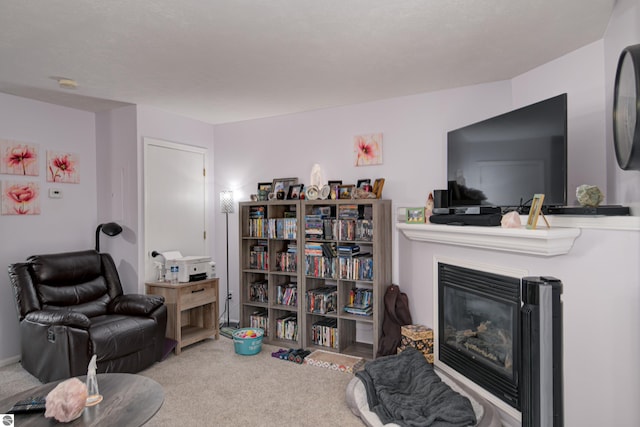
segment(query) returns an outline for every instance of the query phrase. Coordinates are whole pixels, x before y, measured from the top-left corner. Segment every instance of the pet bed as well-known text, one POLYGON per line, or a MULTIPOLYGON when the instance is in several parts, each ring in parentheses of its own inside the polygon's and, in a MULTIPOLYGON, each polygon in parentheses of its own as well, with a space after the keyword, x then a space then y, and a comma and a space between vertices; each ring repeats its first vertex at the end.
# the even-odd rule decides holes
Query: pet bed
MULTIPOLYGON (((477 420, 476 427, 499 427, 502 425, 497 411, 493 405, 474 392, 440 371, 435 370, 436 373, 444 383, 448 385, 452 390, 469 399, 477 420)), ((349 383, 346 390, 346 397, 347 405, 356 416, 360 417, 364 424, 370 427, 398 427, 398 424, 393 423, 383 424, 377 414, 370 410, 368 402, 366 389, 362 380, 356 376, 349 383)))

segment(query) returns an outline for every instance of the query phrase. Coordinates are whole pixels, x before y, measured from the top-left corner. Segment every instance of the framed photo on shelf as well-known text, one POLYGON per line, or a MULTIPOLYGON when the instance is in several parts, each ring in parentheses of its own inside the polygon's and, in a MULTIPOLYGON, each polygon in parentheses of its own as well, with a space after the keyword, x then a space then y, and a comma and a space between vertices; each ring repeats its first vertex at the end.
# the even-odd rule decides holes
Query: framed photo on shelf
POLYGON ((267 192, 268 193, 272 191, 272 182, 259 182, 257 186, 257 190, 260 191, 262 190, 267 192))
POLYGON ((374 181, 372 192, 375 194, 377 199, 381 199, 382 197, 382 190, 384 186, 385 180, 384 178, 379 178, 374 181))
POLYGON ((424 207, 419 207, 421 208, 406 208, 406 222, 409 223, 425 223, 425 211, 424 207))
POLYGON ((302 184, 297 184, 289 186, 290 187, 289 193, 287 199, 297 200, 300 198, 300 194, 302 193, 304 185, 302 184))
POLYGON ((341 199, 351 199, 353 194, 353 191, 355 187, 355 185, 351 184, 347 185, 339 185, 338 188, 338 198, 341 199))
POLYGON ((357 183, 356 187, 358 188, 362 188, 366 185, 370 185, 371 183, 371 179, 361 179, 357 181, 357 183))
POLYGON ((528 218, 526 228, 529 229, 536 229, 537 225, 538 218, 541 214, 548 228, 549 226, 547 220, 541 212, 542 207, 544 198, 544 194, 535 194, 532 200, 528 218))
POLYGON ((286 199, 287 195, 288 197, 290 187, 298 183, 298 178, 277 178, 273 180, 272 187, 272 191, 275 195, 275 198, 279 200, 286 199))

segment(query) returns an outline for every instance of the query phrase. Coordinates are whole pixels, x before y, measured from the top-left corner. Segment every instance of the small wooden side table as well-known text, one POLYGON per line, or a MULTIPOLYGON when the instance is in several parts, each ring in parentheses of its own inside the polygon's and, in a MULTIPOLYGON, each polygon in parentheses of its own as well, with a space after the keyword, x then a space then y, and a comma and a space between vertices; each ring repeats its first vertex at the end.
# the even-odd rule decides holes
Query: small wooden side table
POLYGON ((147 294, 164 296, 168 312, 166 337, 176 341, 175 354, 180 354, 182 348, 212 336, 219 340, 219 315, 218 300, 219 278, 214 278, 194 282, 173 284, 169 282, 149 282, 145 284, 147 294))

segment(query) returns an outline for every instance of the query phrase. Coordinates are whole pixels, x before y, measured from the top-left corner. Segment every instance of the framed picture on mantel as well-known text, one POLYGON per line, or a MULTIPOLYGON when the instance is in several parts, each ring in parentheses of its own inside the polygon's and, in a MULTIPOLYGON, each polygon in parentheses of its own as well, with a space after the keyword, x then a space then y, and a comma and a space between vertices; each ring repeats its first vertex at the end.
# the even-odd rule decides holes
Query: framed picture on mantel
MULTIPOLYGON (((544 194, 535 194, 532 200, 528 218, 526 228, 529 229, 536 229, 537 225, 538 218, 541 214, 541 210, 543 205, 544 198, 544 194)), ((542 216, 548 229, 549 225, 543 213, 542 216)))

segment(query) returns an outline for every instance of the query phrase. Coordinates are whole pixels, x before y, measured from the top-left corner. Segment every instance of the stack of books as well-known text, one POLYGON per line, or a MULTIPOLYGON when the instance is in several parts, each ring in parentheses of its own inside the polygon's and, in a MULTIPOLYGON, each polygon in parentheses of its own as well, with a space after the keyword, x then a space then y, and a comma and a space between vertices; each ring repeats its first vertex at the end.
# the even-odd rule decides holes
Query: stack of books
POLYGON ((351 314, 370 316, 372 315, 373 296, 373 292, 371 289, 359 288, 352 288, 349 297, 349 304, 343 307, 344 311, 351 314))
POLYGON ((324 225, 322 217, 319 215, 305 215, 305 238, 308 240, 322 240, 324 235, 324 225))
POLYGON ((354 204, 347 204, 339 206, 339 210, 338 219, 344 220, 345 219, 350 219, 354 220, 359 218, 358 205, 354 204))
POLYGON ((348 257, 350 258, 360 253, 360 247, 361 246, 352 244, 350 245, 338 245, 337 248, 337 255, 340 257, 348 257))

